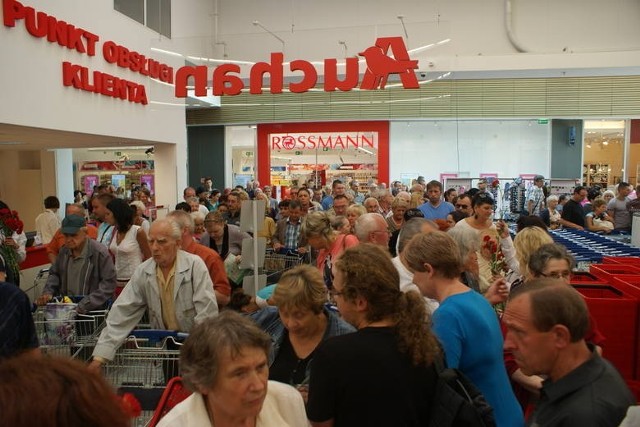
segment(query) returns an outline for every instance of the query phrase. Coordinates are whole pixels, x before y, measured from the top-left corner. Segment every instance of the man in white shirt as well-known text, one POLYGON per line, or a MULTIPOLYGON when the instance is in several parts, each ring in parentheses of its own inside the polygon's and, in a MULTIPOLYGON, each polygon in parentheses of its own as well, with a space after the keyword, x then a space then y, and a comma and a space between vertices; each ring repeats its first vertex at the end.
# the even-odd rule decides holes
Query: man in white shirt
POLYGON ((60 206, 60 203, 58 198, 54 196, 49 196, 44 199, 44 205, 45 209, 44 212, 37 216, 35 222, 36 232, 41 244, 48 244, 52 239, 57 230, 60 228, 61 220, 57 213, 60 206))

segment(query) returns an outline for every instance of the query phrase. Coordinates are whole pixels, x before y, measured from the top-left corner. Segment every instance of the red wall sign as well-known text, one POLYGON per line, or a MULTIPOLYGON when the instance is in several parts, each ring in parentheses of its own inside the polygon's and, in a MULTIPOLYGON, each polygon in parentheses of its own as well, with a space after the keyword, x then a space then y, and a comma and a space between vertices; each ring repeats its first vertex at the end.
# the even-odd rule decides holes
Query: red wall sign
MULTIPOLYGON (((398 75, 404 89, 418 89, 419 84, 414 71, 418 68, 418 60, 411 60, 402 37, 380 37, 375 43, 358 54, 364 61, 356 57, 346 58, 344 76, 338 76, 338 59, 325 59, 323 63, 324 91, 347 91, 357 88, 364 90, 384 89, 391 74, 398 75), (360 62, 366 62, 366 70, 360 83, 360 62)), ((25 30, 34 37, 45 39, 49 42, 88 56, 95 56, 98 50, 99 36, 14 0, 3 0, 3 17, 5 27, 15 27, 18 21, 24 21, 25 30)), ((62 65, 62 74, 64 86, 144 105, 148 103, 145 86, 141 84, 66 61, 62 65)), ((174 84, 174 69, 169 66, 111 41, 105 41, 101 50, 103 59, 108 63, 170 84, 174 84)), ((269 91, 273 94, 283 93, 284 87, 284 53, 272 53, 270 62, 258 62, 251 67, 249 78, 249 94, 263 94, 264 76, 269 74, 269 91)), ((215 67, 210 76, 213 82, 212 95, 216 96, 240 94, 245 87, 238 64, 229 63, 215 67)), ((186 66, 178 69, 175 75, 175 97, 187 97, 187 88, 192 78, 196 96, 206 96, 210 72, 206 66, 186 66)), ((300 93, 308 91, 316 86, 318 75, 316 68, 308 61, 299 59, 288 62, 288 71, 300 74, 300 80, 287 84, 287 90, 293 93, 300 93)))

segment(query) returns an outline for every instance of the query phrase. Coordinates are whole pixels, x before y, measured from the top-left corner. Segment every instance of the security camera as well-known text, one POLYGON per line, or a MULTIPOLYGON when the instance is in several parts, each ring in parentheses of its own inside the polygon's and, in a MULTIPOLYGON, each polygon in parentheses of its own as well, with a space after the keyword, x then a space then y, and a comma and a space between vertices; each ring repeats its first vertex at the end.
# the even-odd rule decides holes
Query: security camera
POLYGON ((154 147, 152 147, 148 148, 145 152, 145 154, 149 155, 154 154, 154 147))
POLYGON ((421 72, 420 75, 421 78, 426 78, 426 76, 427 74, 423 72, 421 72))

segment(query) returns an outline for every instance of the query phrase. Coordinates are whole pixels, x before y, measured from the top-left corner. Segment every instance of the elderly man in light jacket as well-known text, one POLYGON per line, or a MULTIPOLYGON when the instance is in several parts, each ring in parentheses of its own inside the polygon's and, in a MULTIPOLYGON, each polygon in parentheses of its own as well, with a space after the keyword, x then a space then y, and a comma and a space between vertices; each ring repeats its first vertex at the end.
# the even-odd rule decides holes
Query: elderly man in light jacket
POLYGON ((181 230, 177 223, 170 219, 162 219, 154 222, 150 228, 149 239, 152 257, 137 267, 131 279, 112 307, 107 318, 107 324, 100 336, 94 351, 90 367, 96 370, 108 360, 112 360, 117 349, 136 326, 147 309, 152 328, 188 332, 195 323, 207 317, 217 315, 218 310, 212 282, 204 262, 198 257, 180 250, 181 230))

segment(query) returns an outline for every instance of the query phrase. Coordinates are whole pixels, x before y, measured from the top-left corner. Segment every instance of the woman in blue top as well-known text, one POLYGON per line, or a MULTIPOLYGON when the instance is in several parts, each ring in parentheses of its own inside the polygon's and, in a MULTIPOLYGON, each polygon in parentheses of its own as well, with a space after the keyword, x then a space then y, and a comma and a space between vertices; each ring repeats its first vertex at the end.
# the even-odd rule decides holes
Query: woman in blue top
POLYGON ((414 275, 413 282, 417 285, 424 296, 438 300, 440 305, 433 315, 433 328, 444 349, 448 367, 460 369, 479 389, 493 408, 497 427, 521 427, 524 423, 522 411, 513 393, 504 364, 503 353, 503 339, 499 323, 494 310, 482 295, 472 290, 460 282, 461 262, 458 248, 451 236, 439 231, 415 236, 404 250, 403 255, 407 264, 414 275))

